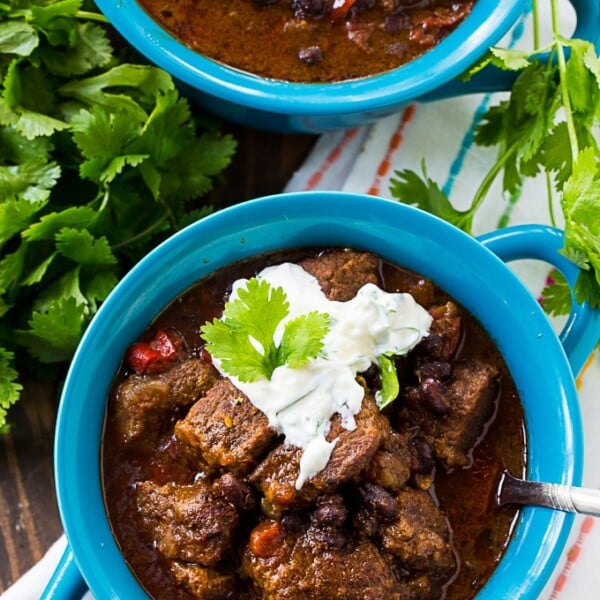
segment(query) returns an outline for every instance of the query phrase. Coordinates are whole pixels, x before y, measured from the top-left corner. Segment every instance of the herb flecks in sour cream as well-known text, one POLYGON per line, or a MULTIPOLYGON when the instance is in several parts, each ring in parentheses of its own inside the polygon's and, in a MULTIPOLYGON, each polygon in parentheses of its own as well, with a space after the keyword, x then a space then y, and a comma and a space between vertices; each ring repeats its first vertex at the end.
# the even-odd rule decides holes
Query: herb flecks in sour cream
POLYGON ((353 299, 346 302, 332 301, 325 296, 316 278, 294 263, 284 263, 263 269, 255 278, 236 280, 221 318, 202 326, 201 332, 217 369, 231 380, 268 419, 271 426, 286 437, 286 442, 303 449, 296 489, 325 467, 337 440, 327 441, 333 415, 339 413, 344 429, 353 430, 356 426, 355 416, 361 408, 364 390, 355 377, 375 363, 379 366, 382 376, 382 388, 375 397, 381 409, 398 396, 398 382, 392 357, 406 354, 428 334, 432 319, 428 312, 408 293, 389 293, 370 283, 363 285, 353 299))

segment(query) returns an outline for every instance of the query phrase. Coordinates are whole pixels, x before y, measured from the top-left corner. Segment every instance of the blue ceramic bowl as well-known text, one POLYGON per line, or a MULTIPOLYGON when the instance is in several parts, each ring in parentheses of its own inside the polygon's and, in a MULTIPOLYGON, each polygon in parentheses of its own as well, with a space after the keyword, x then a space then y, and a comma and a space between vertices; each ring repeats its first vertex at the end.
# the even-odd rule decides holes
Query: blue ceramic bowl
MULTIPOLYGON (((530 5, 529 0, 478 0, 472 12, 461 25, 438 45, 417 59, 399 68, 379 75, 337 83, 313 84, 299 84, 261 78, 226 66, 203 56, 185 46, 154 22, 135 0, 96 0, 96 4, 129 43, 152 62, 164 69, 182 84, 186 94, 200 106, 224 118, 250 127, 277 131, 318 132, 365 124, 396 111, 414 99, 429 99, 478 91, 508 89, 516 74, 487 69, 467 85, 457 83, 456 78, 476 61, 490 46, 495 45, 530 5)), ((570 0, 578 12, 576 36, 594 40, 600 35, 600 0, 570 0)))
MULTIPOLYGON (((562 245, 562 232, 545 226, 527 226, 504 229, 476 240, 445 222, 419 210, 388 200, 339 192, 302 192, 273 196, 237 205, 208 217, 179 232, 146 256, 116 287, 90 324, 75 356, 65 383, 57 419, 55 465, 58 500, 69 548, 44 598, 70 598, 71 589, 84 586, 79 572, 97 600, 146 597, 129 570, 113 538, 103 502, 100 475, 100 448, 107 395, 125 350, 171 300, 197 280, 228 263, 271 250, 307 246, 348 246, 370 250, 393 262, 408 267, 434 280, 476 316, 495 340, 514 377, 523 402, 527 423, 528 477, 535 480, 579 485, 582 471, 582 431, 573 374, 578 371, 595 344, 600 326, 600 312, 576 304, 561 336, 557 337, 537 301, 503 261, 534 257, 557 265, 573 285, 578 270, 557 252, 562 245)), ((572 516, 542 508, 524 508, 510 545, 491 579, 478 596, 478 600, 506 598, 535 599, 562 552, 572 521, 572 516)))

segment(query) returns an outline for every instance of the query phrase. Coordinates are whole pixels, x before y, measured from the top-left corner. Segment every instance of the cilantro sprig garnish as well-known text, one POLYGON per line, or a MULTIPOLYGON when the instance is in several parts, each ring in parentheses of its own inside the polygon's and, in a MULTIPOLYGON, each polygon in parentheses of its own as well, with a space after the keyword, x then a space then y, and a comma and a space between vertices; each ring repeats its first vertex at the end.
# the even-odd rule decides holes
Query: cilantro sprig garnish
POLYGON ((167 235, 211 211, 201 200, 230 160, 236 145, 230 136, 222 135, 204 115, 193 114, 187 101, 180 97, 168 73, 138 62, 137 56, 121 41, 92 3, 85 0, 8 0, 0 4, 0 427, 6 424, 6 411, 20 396, 19 376, 25 369, 56 376, 61 373, 98 306, 129 267, 167 235))
MULTIPOLYGON (((600 61, 592 44, 582 39, 567 39, 559 33, 557 0, 551 0, 553 39, 547 48, 535 48, 536 54, 530 55, 520 50, 492 49, 466 76, 471 76, 488 64, 507 71, 520 71, 514 82, 508 98, 487 110, 476 131, 475 144, 482 146, 492 146, 498 149, 497 159, 481 182, 467 210, 457 210, 434 180, 429 178, 424 165, 422 177, 412 170, 397 171, 390 185, 390 193, 401 202, 418 206, 449 221, 468 233, 472 232, 473 219, 497 177, 502 177, 503 192, 515 199, 525 180, 541 173, 546 175, 548 186, 548 210, 551 223, 556 224, 556 211, 561 210, 565 235, 562 253, 582 269, 573 291, 578 301, 589 301, 592 306, 600 307, 600 150, 595 135, 600 119, 600 61), (543 52, 548 60, 539 58, 543 52)), ((570 295, 561 290, 545 290, 544 297, 553 314, 567 314, 570 308, 570 295)), ((534 9, 534 28, 539 29, 538 11, 534 9)), ((561 285, 561 280, 555 280, 549 287, 561 285)))
POLYGON ((262 379, 270 379, 274 370, 280 366, 286 365, 291 368, 301 368, 322 351, 324 338, 328 330, 329 315, 315 311, 298 316, 284 323, 280 344, 275 343, 275 333, 279 325, 289 314, 289 303, 282 287, 273 287, 265 280, 250 278, 245 285, 237 290, 237 297, 226 303, 221 317, 203 325, 201 331, 208 352, 219 361, 223 371, 243 382, 252 382, 262 379))

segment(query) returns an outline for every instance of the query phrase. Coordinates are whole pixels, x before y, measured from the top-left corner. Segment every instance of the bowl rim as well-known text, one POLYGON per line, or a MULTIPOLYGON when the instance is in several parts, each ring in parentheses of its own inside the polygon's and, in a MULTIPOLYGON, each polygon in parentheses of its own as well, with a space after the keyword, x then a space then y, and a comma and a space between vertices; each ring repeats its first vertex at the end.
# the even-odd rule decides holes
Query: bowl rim
MULTIPOLYGON (((293 236, 344 239, 351 233, 366 240, 363 246, 401 264, 405 262, 387 254, 396 251, 398 233, 416 243, 437 247, 446 262, 453 261, 495 283, 485 294, 494 294, 492 305, 506 305, 506 315, 510 315, 510 302, 518 299, 524 309, 518 319, 511 317, 511 331, 504 345, 517 333, 519 351, 504 356, 519 387, 524 385, 521 351, 539 350, 526 354, 532 369, 544 369, 549 377, 519 389, 529 397, 526 407, 529 477, 573 485, 581 483, 583 456, 582 425, 575 386, 566 354, 535 298, 504 262, 474 238, 426 212, 382 198, 342 192, 294 192, 265 197, 229 207, 188 226, 155 248, 124 277, 101 307, 84 334, 65 380, 57 418, 55 445, 55 473, 59 509, 68 540, 84 578, 98 598, 126 597, 132 599, 146 597, 126 564, 112 536, 103 501, 100 474, 100 446, 106 395, 125 348, 171 299, 189 287, 197 276, 188 269, 182 279, 177 273, 179 261, 186 261, 196 271, 207 273, 234 260, 255 254, 257 243, 265 251, 283 247, 281 240, 288 239, 287 247, 315 246, 313 238, 307 243, 298 243, 293 236), (114 332, 116 322, 129 339, 117 338, 116 350, 107 351, 105 341, 114 332), (529 412, 533 401, 542 416, 531 422, 529 412), (166 270, 165 280, 156 286, 156 270, 166 270), (234 245, 233 253, 223 239, 234 245), (381 249, 372 247, 381 239, 381 249), (213 261, 206 247, 216 255, 213 261), (178 276, 177 286, 170 286, 178 276)), ((558 561, 573 522, 573 515, 529 506, 522 511, 510 543, 493 575, 476 597, 480 600, 493 600, 499 597, 535 598, 558 561)), ((409 249, 421 261, 428 261, 427 252, 409 249)), ((478 289, 475 282, 466 286, 465 295, 478 289)), ((492 316, 486 316, 484 326, 489 329, 492 316)), ((505 350, 499 340, 495 340, 504 355, 505 350)))
POLYGON ((152 19, 136 0, 97 0, 96 4, 113 25, 130 44, 155 64, 169 72, 174 78, 198 90, 234 104, 285 115, 307 113, 316 116, 336 115, 343 111, 361 113, 384 109, 408 102, 461 75, 491 46, 498 42, 519 17, 528 10, 528 0, 477 0, 470 15, 452 32, 438 44, 419 57, 393 70, 367 77, 338 82, 322 83, 298 83, 264 78, 239 70, 205 57, 187 47, 152 19))

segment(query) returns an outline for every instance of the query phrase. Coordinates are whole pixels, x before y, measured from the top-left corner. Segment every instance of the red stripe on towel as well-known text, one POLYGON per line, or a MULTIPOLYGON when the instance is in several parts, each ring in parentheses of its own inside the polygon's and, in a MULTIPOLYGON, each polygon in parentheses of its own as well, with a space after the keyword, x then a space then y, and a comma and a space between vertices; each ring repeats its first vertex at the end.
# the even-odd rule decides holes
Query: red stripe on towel
POLYGON ((368 191, 368 194, 375 195, 379 195, 381 182, 390 170, 393 156, 400 146, 403 140, 405 127, 412 119, 416 112, 416 108, 414 104, 410 104, 404 111, 400 122, 390 141, 385 157, 379 165, 377 170, 375 179, 372 185, 368 191))
POLYGON ((567 583, 570 572, 576 562, 581 555, 583 543, 586 537, 591 531, 594 526, 595 522, 593 517, 587 516, 583 521, 576 540, 574 544, 567 554, 567 560, 561 572, 557 578, 551 595, 550 600, 556 600, 564 590, 567 583))
POLYGON ((360 128, 356 127, 346 130, 340 142, 332 149, 318 169, 309 177, 304 188, 306 190, 310 190, 315 188, 327 172, 335 163, 339 158, 345 148, 357 134, 360 128))

